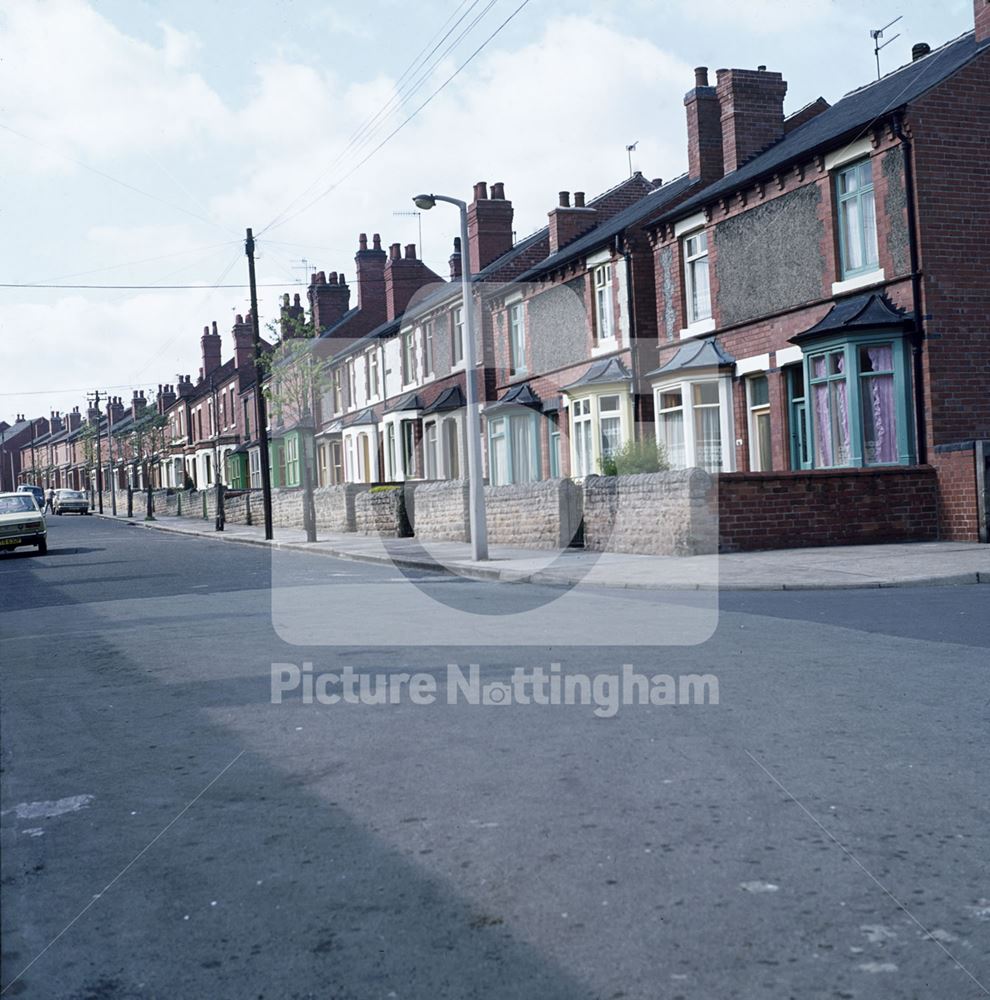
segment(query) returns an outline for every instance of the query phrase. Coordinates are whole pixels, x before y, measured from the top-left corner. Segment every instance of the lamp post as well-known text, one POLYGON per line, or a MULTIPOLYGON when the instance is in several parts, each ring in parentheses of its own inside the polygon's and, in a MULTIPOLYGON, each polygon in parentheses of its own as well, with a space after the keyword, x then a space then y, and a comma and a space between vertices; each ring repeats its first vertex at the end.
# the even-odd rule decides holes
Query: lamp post
POLYGON ((473 561, 488 561, 488 547, 482 463, 480 429, 476 383, 475 331, 467 220, 467 204, 462 200, 435 194, 421 194, 413 198, 416 207, 423 211, 432 209, 438 201, 456 205, 460 213, 462 259, 461 264, 462 302, 467 420, 467 441, 469 484, 469 510, 473 561))

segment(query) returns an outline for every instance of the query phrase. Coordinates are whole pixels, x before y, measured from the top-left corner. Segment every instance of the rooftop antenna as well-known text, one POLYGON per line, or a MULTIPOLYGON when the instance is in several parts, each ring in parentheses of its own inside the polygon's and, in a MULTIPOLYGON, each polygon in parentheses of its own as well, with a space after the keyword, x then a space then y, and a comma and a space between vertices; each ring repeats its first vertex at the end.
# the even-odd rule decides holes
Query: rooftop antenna
POLYGON ((900 33, 896 34, 891 38, 885 41, 881 45, 880 40, 883 36, 884 32, 903 18, 899 16, 879 29, 870 29, 870 35, 874 42, 874 47, 877 69, 877 78, 881 80, 881 74, 879 54, 881 50, 898 38, 900 37, 900 33))
POLYGON ((309 262, 307 258, 300 258, 297 263, 293 264, 292 269, 293 271, 301 270, 303 273, 303 279, 297 279, 297 284, 305 284, 309 276, 309 262))
POLYGON ((630 177, 633 177, 632 154, 638 145, 638 140, 626 146, 630 177))
POLYGON ((422 243, 422 212, 418 210, 399 210, 393 211, 392 215, 398 217, 417 217, 418 231, 419 256, 421 260, 425 260, 425 254, 422 243))

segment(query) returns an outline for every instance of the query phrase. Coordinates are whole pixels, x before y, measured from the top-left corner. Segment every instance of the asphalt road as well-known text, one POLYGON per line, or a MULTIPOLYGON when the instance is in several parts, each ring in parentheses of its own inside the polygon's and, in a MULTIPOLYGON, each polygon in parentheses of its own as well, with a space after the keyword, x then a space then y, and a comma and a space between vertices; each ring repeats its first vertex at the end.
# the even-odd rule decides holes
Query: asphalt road
MULTIPOLYGON (((278 576, 332 587, 331 593, 367 629, 364 649, 288 645, 273 629, 270 555, 260 548, 181 537, 93 519, 51 518, 49 555, 0 555, 0 693, 2 701, 3 996, 84 1000, 140 998, 319 998, 327 1000, 726 1000, 730 998, 975 998, 990 995, 990 817, 987 774, 990 724, 990 587, 723 595, 715 636, 692 647, 386 649, 373 646, 394 589, 411 585, 393 569, 283 552, 278 576), (442 681, 447 663, 480 662, 485 680, 507 680, 513 668, 561 664, 564 672, 709 673, 719 678, 719 705, 627 706, 604 718, 590 706, 305 704, 298 694, 271 703, 271 664, 308 662, 318 671, 428 672, 442 681)), ((519 588, 420 575, 421 588, 496 612, 519 601, 519 588)), ((660 600, 692 612, 694 597, 629 595, 646 617, 660 600)))

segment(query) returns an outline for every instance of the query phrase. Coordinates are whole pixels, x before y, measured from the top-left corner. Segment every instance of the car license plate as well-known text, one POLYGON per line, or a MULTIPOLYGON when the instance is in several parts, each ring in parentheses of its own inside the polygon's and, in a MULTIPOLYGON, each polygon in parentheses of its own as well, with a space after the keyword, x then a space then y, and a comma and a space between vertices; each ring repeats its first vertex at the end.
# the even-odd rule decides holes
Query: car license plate
POLYGON ((0 539, 0 545, 5 546, 10 546, 19 544, 23 540, 19 537, 8 538, 0 539))

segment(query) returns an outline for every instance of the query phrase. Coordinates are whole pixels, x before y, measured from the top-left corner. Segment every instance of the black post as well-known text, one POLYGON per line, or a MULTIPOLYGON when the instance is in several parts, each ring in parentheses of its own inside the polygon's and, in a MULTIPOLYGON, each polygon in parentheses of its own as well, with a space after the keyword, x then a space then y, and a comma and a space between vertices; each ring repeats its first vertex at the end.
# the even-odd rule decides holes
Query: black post
POLYGON ((246 253, 248 260, 250 289, 252 324, 255 353, 255 374, 256 414, 260 448, 260 455, 264 516, 265 540, 273 540, 272 522, 272 508, 269 447, 268 443, 266 406, 263 394, 260 365, 261 352, 254 255, 255 244, 251 227, 246 232, 246 253))
POLYGON ((127 518, 133 518, 133 486, 128 482, 127 493, 127 518))
POLYGON ((101 444, 100 421, 100 395, 99 391, 95 391, 94 396, 94 406, 96 417, 95 423, 96 437, 96 455, 97 459, 96 480, 96 487, 98 507, 98 512, 103 515, 103 477, 101 444))
POLYGON ((219 432, 219 410, 216 389, 212 373, 209 377, 212 405, 213 468, 215 491, 215 531, 223 531, 225 521, 223 509, 223 486, 221 481, 218 446, 217 440, 219 432))

